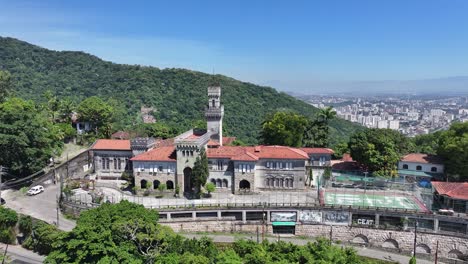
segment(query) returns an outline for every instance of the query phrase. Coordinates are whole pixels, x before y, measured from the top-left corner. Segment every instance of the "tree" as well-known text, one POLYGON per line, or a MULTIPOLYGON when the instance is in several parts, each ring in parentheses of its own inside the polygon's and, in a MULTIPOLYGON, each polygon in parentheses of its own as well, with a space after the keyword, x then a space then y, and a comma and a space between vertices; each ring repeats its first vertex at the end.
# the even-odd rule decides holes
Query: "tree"
POLYGON ((25 176, 38 171, 44 167, 48 162, 53 153, 59 153, 62 145, 61 138, 58 128, 53 125, 43 112, 42 112, 30 101, 25 101, 21 99, 12 97, 8 99, 0 105, 0 154, 0 163, 4 166, 9 167, 12 173, 19 176, 25 176))
POLYGON ((169 240, 176 236, 170 228, 160 226, 157 222, 159 217, 157 211, 144 208, 144 206, 131 203, 127 201, 123 201, 117 204, 104 204, 97 208, 82 212, 77 222, 77 226, 70 232, 66 233, 55 241, 52 245, 53 249, 46 259, 45 263, 112 263, 116 262, 127 263, 151 263, 158 255, 163 254, 170 249, 169 244, 169 240))
POLYGON ((396 176, 396 166, 402 155, 406 154, 415 148, 407 138, 396 131, 388 129, 370 129, 365 131, 359 132, 351 136, 349 144, 351 157, 356 161, 366 166, 369 171, 377 175, 388 177, 396 176))
POLYGON ((215 184, 214 184, 211 182, 207 183, 206 182, 205 188, 208 193, 209 197, 213 191, 214 192, 216 188, 215 184))
POLYGON ((416 261, 416 257, 415 256, 411 257, 411 258, 409 262, 409 264, 416 264, 417 262, 416 261))
POLYGON ((281 145, 295 147, 302 147, 302 141, 306 125, 307 125, 307 120, 304 116, 290 112, 279 111, 272 115, 268 116, 262 125, 261 137, 260 140, 263 144, 270 145, 281 145))
POLYGON ((12 86, 11 78, 11 74, 7 71, 1 71, 0 69, 0 103, 4 101, 11 92, 12 86))
POLYGON ((333 156, 336 159, 340 159, 342 158, 344 154, 349 153, 349 148, 348 143, 344 142, 342 142, 338 144, 333 148, 334 153, 333 156))
POLYGON ((332 107, 327 107, 320 110, 315 117, 314 120, 310 120, 307 124, 304 132, 303 141, 303 145, 306 147, 328 147, 330 143, 330 134, 329 125, 330 121, 336 117, 336 111, 334 111, 332 107))
POLYGON ((467 164, 468 156, 468 123, 454 123, 448 130, 440 134, 437 150, 437 154, 441 156, 444 160, 444 164, 448 175, 452 180, 463 181, 468 180, 468 162, 467 164))
POLYGON ((208 162, 205 149, 201 148, 199 156, 197 157, 192 170, 192 180, 196 189, 196 193, 199 194, 201 190, 201 187, 205 185, 209 175, 208 162))
POLYGON ((105 102, 100 98, 96 96, 92 96, 82 101, 79 105, 77 109, 80 121, 86 121, 91 123, 95 128, 96 135, 100 131, 102 135, 106 137, 110 137, 110 122, 112 118, 113 109, 110 105, 105 102))

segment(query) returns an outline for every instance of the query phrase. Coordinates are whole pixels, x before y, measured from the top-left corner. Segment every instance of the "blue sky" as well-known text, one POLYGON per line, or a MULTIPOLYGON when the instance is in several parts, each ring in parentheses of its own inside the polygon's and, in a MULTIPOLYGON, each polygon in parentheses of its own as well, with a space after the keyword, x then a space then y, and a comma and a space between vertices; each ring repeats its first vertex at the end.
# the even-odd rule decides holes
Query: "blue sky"
POLYGON ((136 1, 62 1, 44 0, 40 1, 0 0, 0 35, 15 37, 47 48, 59 50, 81 50, 105 59, 119 63, 150 65, 160 67, 181 67, 211 73, 212 71, 246 81, 270 85, 283 90, 319 90, 330 84, 342 84, 359 81, 414 80, 468 75, 468 0, 430 0, 386 0, 260 1, 203 1, 136 1))

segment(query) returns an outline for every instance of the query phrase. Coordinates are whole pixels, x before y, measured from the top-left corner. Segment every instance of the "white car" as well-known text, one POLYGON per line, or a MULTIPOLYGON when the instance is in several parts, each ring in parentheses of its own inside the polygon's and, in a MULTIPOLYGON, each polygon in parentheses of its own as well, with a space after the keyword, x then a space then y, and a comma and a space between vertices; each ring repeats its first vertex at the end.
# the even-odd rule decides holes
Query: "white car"
POLYGON ((27 191, 27 195, 35 195, 40 193, 44 191, 44 187, 40 185, 36 185, 38 186, 35 186, 31 188, 27 191))

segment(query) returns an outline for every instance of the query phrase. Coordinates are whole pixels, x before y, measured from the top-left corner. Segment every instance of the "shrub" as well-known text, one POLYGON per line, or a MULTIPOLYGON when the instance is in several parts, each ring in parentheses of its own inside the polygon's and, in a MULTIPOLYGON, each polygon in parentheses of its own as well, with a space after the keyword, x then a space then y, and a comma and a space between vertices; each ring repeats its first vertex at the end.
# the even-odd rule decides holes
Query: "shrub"
POLYGON ((38 221, 33 224, 31 235, 26 239, 27 240, 23 243, 23 247, 34 251, 40 254, 45 255, 49 254, 52 248, 52 243, 58 239, 60 235, 65 232, 59 230, 54 226, 42 221, 38 221))
POLYGON ((164 192, 167 188, 166 184, 162 183, 158 186, 158 190, 161 192, 164 192))
POLYGON ((21 215, 18 222, 18 227, 21 233, 23 233, 23 235, 24 237, 29 236, 32 230, 32 218, 29 216, 21 215))
POLYGON ((18 220, 18 217, 16 212, 15 211, 8 208, 2 207, 0 207, 0 230, 9 228, 15 226, 18 220))
POLYGON ((7 244, 15 244, 16 236, 14 231, 12 227, 8 227, 10 228, 4 228, 0 229, 0 242, 7 244))
POLYGON ((207 183, 205 186, 206 191, 207 189, 208 194, 211 194, 211 192, 214 192, 216 188, 216 186, 211 182, 207 183))

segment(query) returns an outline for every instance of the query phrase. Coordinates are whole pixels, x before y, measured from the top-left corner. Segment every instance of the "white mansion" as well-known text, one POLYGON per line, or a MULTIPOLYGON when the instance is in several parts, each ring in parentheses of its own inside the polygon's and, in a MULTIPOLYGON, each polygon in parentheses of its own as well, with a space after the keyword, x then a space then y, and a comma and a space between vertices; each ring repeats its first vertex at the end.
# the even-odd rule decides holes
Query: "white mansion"
POLYGON ((267 190, 298 190, 305 189, 307 179, 309 184, 316 185, 317 178, 321 177, 325 168, 330 166, 332 150, 325 148, 295 148, 284 146, 229 146, 234 138, 222 136, 222 122, 225 108, 220 104, 221 90, 220 86, 208 87, 208 105, 205 111, 205 116, 207 120, 207 130, 190 130, 172 139, 160 140, 149 138, 138 138, 130 140, 114 140, 102 139, 95 142, 91 149, 93 154, 94 168, 97 179, 119 179, 124 172, 133 173, 135 180, 135 185, 142 189, 157 189, 160 183, 165 183, 168 190, 174 190, 178 184, 181 191, 187 193, 193 191, 193 184, 190 179, 193 165, 202 148, 205 148, 209 164, 209 181, 215 184, 218 191, 237 193, 242 190, 256 191, 267 190), (311 169, 313 178, 308 180, 311 169))

